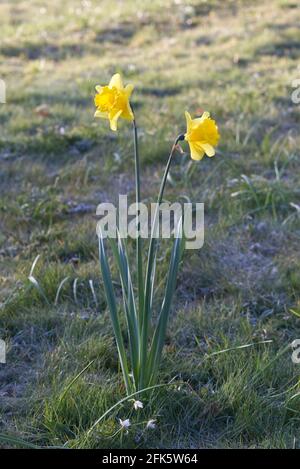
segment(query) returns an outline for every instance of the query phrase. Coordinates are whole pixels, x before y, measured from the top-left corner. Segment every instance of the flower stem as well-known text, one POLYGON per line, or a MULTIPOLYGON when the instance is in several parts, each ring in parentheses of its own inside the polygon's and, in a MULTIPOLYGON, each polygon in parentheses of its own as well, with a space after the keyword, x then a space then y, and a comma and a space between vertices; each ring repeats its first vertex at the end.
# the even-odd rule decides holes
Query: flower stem
POLYGON ((158 220, 160 203, 161 204, 168 175, 172 160, 175 153, 176 147, 179 141, 184 139, 184 136, 180 134, 175 140, 172 147, 161 183, 154 216, 149 247, 146 273, 145 280, 145 290, 144 305, 141 342, 141 364, 140 362, 141 369, 139 386, 143 388, 145 383, 144 382, 147 371, 147 360, 148 338, 148 334, 151 316, 151 285, 154 280, 153 277, 153 271, 155 260, 155 253, 157 244, 156 233, 156 227, 158 220))
MULTIPOLYGON (((138 222, 137 225, 136 253, 137 265, 138 289, 138 298, 139 302, 138 315, 139 330, 141 330, 142 324, 142 314, 144 307, 144 288, 143 271, 142 248, 142 240, 140 232, 140 222, 138 222)), ((136 195, 136 204, 137 209, 141 200, 140 185, 140 165, 139 160, 138 141, 136 121, 134 117, 133 122, 134 150, 135 158, 135 173, 136 195)))

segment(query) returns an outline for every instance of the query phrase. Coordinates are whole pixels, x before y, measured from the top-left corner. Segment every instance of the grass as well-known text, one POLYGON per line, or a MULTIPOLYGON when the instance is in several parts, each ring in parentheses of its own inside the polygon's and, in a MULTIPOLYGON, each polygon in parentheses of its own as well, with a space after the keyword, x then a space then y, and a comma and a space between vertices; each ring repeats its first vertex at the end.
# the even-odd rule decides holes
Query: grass
MULTIPOLYGON (((0 171, 1 181, 0 218, 0 335, 8 344, 7 365, 0 364, 0 432, 10 438, 2 446, 21 446, 20 439, 30 445, 105 448, 123 447, 168 448, 288 448, 299 447, 299 398, 292 398, 299 390, 299 365, 292 364, 289 344, 300 336, 299 320, 289 309, 299 310, 300 281, 299 232, 299 133, 300 107, 291 102, 292 81, 298 77, 300 10, 296 2, 279 0, 265 1, 126 1, 46 2, 33 0, 1 3, 0 77, 7 82, 7 104, 0 106, 0 171), (180 273, 161 373, 161 382, 173 384, 153 390, 143 397, 144 409, 136 412, 128 400, 113 409, 88 436, 87 432, 96 420, 125 396, 98 265, 95 211, 99 202, 116 200, 119 193, 134 197, 133 158, 130 128, 125 123, 119 133, 111 134, 106 123, 92 120, 94 84, 103 83, 117 70, 137 86, 132 99, 137 114, 141 143, 143 200, 148 201, 156 193, 171 142, 184 127, 184 109, 194 114, 206 108, 218 122, 222 136, 217 156, 192 165, 187 155, 177 155, 166 194, 171 201, 180 194, 205 203, 206 222, 205 243, 201 251, 187 251, 180 273), (118 417, 133 422, 128 435, 120 431, 118 417), (149 418, 157 421, 156 430, 144 430, 149 418), (32 274, 36 282, 27 280, 34 260, 39 255, 32 274), (91 362, 90 366, 72 384, 73 379, 91 362)), ((161 255, 158 283, 162 287, 169 257, 161 255)))

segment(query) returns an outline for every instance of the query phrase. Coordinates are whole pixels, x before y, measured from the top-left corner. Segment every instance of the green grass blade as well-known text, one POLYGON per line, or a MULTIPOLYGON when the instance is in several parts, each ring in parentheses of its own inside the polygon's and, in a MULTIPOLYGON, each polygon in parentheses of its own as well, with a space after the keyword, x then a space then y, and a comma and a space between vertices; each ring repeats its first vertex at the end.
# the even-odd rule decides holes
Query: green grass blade
POLYGON ((300 316, 300 309, 299 311, 295 309, 290 309, 289 311, 293 314, 299 318, 300 316))
POLYGON ((97 359, 94 359, 88 363, 70 382, 66 387, 63 392, 59 399, 58 407, 59 407, 66 395, 75 383, 94 362, 97 359))
POLYGON ((27 442, 24 440, 16 437, 3 434, 0 434, 0 442, 4 443, 4 444, 16 446, 24 448, 33 449, 42 449, 42 447, 34 444, 32 443, 27 442))

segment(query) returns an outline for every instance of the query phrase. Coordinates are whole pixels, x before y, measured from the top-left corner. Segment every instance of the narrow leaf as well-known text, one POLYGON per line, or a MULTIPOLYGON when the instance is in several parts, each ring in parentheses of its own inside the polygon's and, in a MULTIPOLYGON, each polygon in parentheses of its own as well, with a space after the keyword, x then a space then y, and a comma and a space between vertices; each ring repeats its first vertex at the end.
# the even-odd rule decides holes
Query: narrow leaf
POLYGON ((126 356, 123 339, 118 316, 116 301, 112 282, 107 258, 104 246, 104 241, 101 233, 100 232, 99 241, 99 257, 105 292, 108 305, 113 328, 116 340, 119 356, 121 366, 122 370, 127 391, 129 394, 131 386, 126 356))

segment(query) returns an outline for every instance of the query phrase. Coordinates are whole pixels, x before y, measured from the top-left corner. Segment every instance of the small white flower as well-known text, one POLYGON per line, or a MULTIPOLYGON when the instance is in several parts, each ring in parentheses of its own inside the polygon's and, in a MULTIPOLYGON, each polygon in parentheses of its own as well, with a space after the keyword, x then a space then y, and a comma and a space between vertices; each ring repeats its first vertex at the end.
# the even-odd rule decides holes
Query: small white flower
POLYGON ((146 428, 149 429, 155 429, 156 427, 156 420, 152 419, 151 419, 147 422, 146 428))
POLYGON ((130 427, 131 423, 130 425, 130 420, 128 419, 123 420, 119 418, 119 420, 120 426, 123 427, 121 428, 126 430, 130 427))
POLYGON ((138 400, 134 400, 133 403, 134 409, 136 410, 141 409, 143 408, 143 404, 142 402, 138 400))

